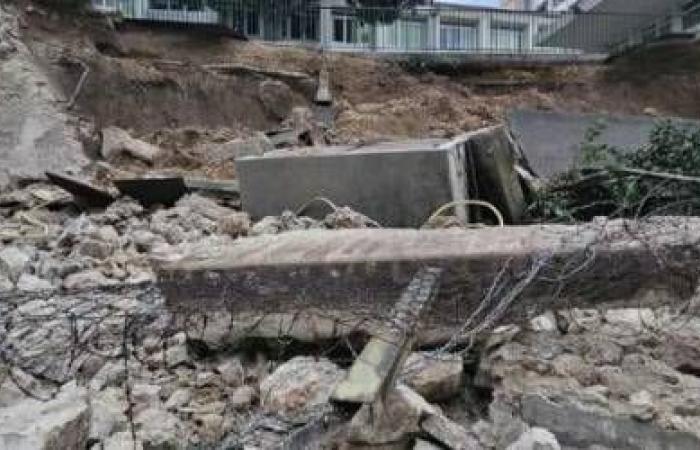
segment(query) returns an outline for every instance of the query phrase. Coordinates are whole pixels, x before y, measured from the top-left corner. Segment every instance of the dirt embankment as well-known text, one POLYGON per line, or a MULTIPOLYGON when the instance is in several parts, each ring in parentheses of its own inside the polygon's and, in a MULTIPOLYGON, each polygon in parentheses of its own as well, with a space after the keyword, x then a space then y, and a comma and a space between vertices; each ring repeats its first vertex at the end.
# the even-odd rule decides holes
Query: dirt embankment
MULTIPOLYGON (((90 73, 78 100, 78 112, 95 120, 98 126, 117 125, 145 135, 162 128, 198 127, 264 130, 278 125, 294 106, 308 106, 312 100, 315 79, 325 60, 319 52, 296 48, 272 47, 199 33, 184 29, 159 29, 122 25, 116 28, 106 20, 94 17, 61 17, 34 8, 31 13, 24 12, 25 40, 69 98, 83 70, 80 62, 90 66, 90 73), (291 79, 253 71, 222 72, 210 66, 223 64, 240 64, 270 71, 282 71, 308 76, 291 79)), ((700 117, 700 82, 695 72, 668 63, 653 65, 663 51, 618 61, 611 67, 566 67, 526 70, 486 70, 469 67, 455 67, 441 75, 429 70, 376 59, 337 55, 327 56, 335 99, 335 134, 340 141, 389 137, 442 136, 500 121, 508 108, 521 106, 582 111, 602 111, 640 114, 647 108, 674 115, 700 117), (664 67, 673 69, 665 74, 664 67)))

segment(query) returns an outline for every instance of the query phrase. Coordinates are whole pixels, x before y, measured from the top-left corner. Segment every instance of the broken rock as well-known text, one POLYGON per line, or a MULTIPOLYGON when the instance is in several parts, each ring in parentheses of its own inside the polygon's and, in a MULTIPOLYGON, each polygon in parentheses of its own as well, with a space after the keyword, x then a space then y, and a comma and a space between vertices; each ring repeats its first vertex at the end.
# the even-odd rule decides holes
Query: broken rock
POLYGON ((419 353, 412 353, 405 362, 402 376, 405 383, 410 387, 429 401, 433 402, 450 399, 459 394, 461 386, 463 371, 463 362, 461 356, 449 355, 437 355, 424 352, 419 353))
POLYGON ((295 357, 278 367, 275 371, 262 381, 260 388, 260 396, 262 405, 268 412, 276 412, 286 415, 295 415, 304 413, 327 404, 330 396, 337 383, 343 378, 345 372, 328 360, 323 358, 319 359, 308 357, 295 357))
POLYGON ((3 272, 12 280, 17 280, 31 260, 34 252, 28 249, 22 249, 16 246, 8 246, 0 249, 0 273, 3 272))
POLYGON ((348 426, 347 437, 348 442, 366 445, 378 445, 407 443, 410 435, 419 433, 421 418, 428 413, 437 413, 437 410, 428 403, 419 395, 403 384, 388 392, 386 399, 370 404, 364 404, 357 412, 348 426))
POLYGON ((73 385, 69 385, 63 389, 55 399, 45 402, 27 398, 23 401, 11 407, 0 410, 0 448, 22 450, 70 450, 87 448, 90 426, 90 411, 86 398, 86 391, 73 385))
POLYGON ((49 281, 30 274, 25 273, 21 275, 17 283, 17 289, 21 291, 27 292, 31 292, 44 291, 53 289, 53 285, 49 281))
POLYGON ((543 428, 534 427, 522 434, 517 441, 508 446, 507 450, 560 450, 561 448, 555 436, 547 430, 543 428))
POLYGON ((105 159, 109 160, 123 155, 127 155, 150 164, 157 158, 161 151, 158 147, 138 139, 133 138, 129 133, 122 129, 117 127, 108 127, 102 130, 102 141, 101 156, 105 159))

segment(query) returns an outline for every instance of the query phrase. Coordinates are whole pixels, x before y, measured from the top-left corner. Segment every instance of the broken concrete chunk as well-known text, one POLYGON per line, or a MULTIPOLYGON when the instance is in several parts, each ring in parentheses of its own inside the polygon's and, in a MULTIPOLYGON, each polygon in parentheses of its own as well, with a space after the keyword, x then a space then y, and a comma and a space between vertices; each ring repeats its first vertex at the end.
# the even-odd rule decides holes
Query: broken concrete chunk
POLYGON ((328 360, 308 357, 295 357, 280 366, 271 374, 263 380, 260 386, 260 392, 261 404, 265 410, 291 416, 308 412, 315 408, 327 404, 332 391, 344 375, 344 371, 328 360))
POLYGON ((261 156, 265 153, 274 150, 274 145, 264 133, 260 132, 250 137, 235 139, 222 144, 215 145, 209 148, 207 152, 206 157, 213 162, 220 161, 230 161, 245 157, 254 156, 261 156))
POLYGON ((71 274, 66 277, 63 282, 63 288, 67 290, 79 290, 92 288, 109 286, 114 285, 116 281, 108 278, 98 270, 94 269, 87 270, 71 274))
POLYGON ((66 385, 55 399, 45 402, 28 398, 9 408, 0 409, 0 448, 6 449, 29 450, 70 450, 86 448, 89 439, 90 423, 90 410, 86 400, 87 394, 85 390, 74 385, 66 385))
POLYGON ((49 180, 61 188, 73 195, 78 205, 85 207, 92 207, 99 208, 106 207, 114 201, 114 197, 110 193, 87 182, 64 174, 47 171, 46 175, 49 180))
POLYGON ((285 82, 277 80, 263 80, 258 87, 258 96, 263 105, 268 113, 277 120, 281 120, 287 117, 293 106, 294 99, 292 90, 285 82))
POLYGON ((435 440, 439 442, 451 450, 482 450, 483 446, 479 442, 473 435, 464 428, 451 420, 439 411, 434 411, 421 421, 421 429, 435 440))
POLYGON ((522 434, 517 441, 508 446, 507 450, 562 450, 555 436, 547 430, 543 428, 534 427, 522 434))
POLYGON ((428 403, 419 395, 404 385, 399 385, 389 391, 386 398, 376 402, 362 405, 352 419, 347 430, 347 441, 355 444, 372 445, 380 445, 400 443, 407 444, 411 434, 419 433, 421 420, 426 414, 438 413, 436 409, 428 403))
POLYGON ((141 160, 147 163, 152 164, 161 152, 160 148, 139 139, 133 138, 129 133, 122 129, 117 127, 107 127, 102 130, 102 140, 101 155, 104 159, 108 160, 125 155, 141 160))
POLYGON ((527 205, 525 200, 518 173, 515 168, 516 153, 504 127, 498 127, 486 128, 469 134, 465 144, 474 161, 479 187, 479 192, 484 194, 484 199, 496 205, 508 223, 519 223, 527 205))
POLYGON ((449 354, 439 355, 424 352, 410 353, 404 364, 402 374, 403 382, 429 401, 436 402, 451 399, 459 394, 462 386, 463 364, 462 356, 449 354))
POLYGON ((144 450, 152 449, 155 450, 184 450, 186 447, 183 425, 176 416, 162 409, 151 407, 141 412, 136 416, 134 421, 138 428, 137 437, 141 439, 143 443, 144 450))
POLYGON ((53 289, 53 286, 50 281, 41 278, 37 276, 25 273, 20 276, 16 286, 19 291, 30 292, 45 291, 53 289))
POLYGON ((31 248, 22 248, 15 246, 8 246, 0 248, 0 273, 4 273, 9 278, 14 281, 16 281, 24 271, 36 252, 31 248))

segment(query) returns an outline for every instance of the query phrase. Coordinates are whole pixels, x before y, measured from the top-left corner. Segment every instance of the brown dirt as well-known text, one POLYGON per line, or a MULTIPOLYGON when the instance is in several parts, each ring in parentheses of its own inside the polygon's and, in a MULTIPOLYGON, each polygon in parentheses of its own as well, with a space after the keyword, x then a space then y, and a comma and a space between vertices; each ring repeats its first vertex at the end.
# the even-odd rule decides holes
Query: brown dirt
MULTIPOLYGON (((294 106, 310 106, 313 94, 313 83, 324 60, 319 52, 298 48, 268 46, 179 29, 148 28, 131 25, 114 28, 106 19, 94 17, 62 17, 40 11, 24 14, 25 38, 68 98, 83 70, 77 61, 88 63, 91 71, 77 105, 77 112, 101 126, 117 125, 173 151, 172 167, 191 164, 189 149, 217 142, 216 129, 235 137, 276 127, 284 119, 260 98, 259 87, 269 77, 254 72, 221 75, 205 68, 207 64, 237 63, 270 70, 302 72, 310 77, 304 82, 288 82, 291 93, 282 110, 290 110, 294 106)), ((501 121, 509 108, 524 107, 558 110, 639 114, 649 107, 665 114, 700 118, 700 76, 690 63, 669 64, 669 59, 687 62, 687 50, 670 54, 664 49, 619 59, 613 66, 494 70, 471 67, 440 68, 440 72, 385 60, 347 55, 329 55, 326 60, 332 76, 336 118, 335 137, 339 143, 384 138, 447 136, 501 121)))

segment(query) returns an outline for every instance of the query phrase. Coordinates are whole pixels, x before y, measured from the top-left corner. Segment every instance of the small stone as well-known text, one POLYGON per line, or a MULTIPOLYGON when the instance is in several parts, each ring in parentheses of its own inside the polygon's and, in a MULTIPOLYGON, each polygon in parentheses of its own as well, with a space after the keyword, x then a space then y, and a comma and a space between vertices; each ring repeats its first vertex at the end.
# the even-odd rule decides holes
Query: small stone
POLYGON ((236 358, 233 358, 217 366, 216 370, 221 376, 223 382, 228 386, 235 387, 243 385, 245 378, 245 370, 240 360, 236 358))
POLYGON ((421 421, 421 429, 428 434, 434 439, 450 449, 463 450, 478 450, 482 448, 475 436, 461 426, 454 422, 438 411, 434 411, 421 421))
POLYGON ((428 441, 421 439, 416 439, 416 441, 413 447, 413 450, 442 450, 443 448, 436 445, 428 441))
POLYGON ((12 290, 15 288, 14 284, 8 277, 3 274, 0 274, 0 292, 7 292, 12 290))
POLYGON ((337 383, 343 378, 345 372, 328 360, 323 358, 317 359, 309 357, 296 357, 281 365, 270 375, 263 380, 260 386, 260 396, 262 405, 267 411, 290 415, 306 412, 313 408, 327 404, 330 396, 337 383))
POLYGON ((385 400, 375 405, 363 404, 349 423, 347 430, 347 440, 352 443, 372 446, 399 443, 405 446, 410 435, 417 434, 420 430, 421 419, 430 413, 437 411, 419 395, 404 385, 399 385, 388 393, 385 400))
POLYGON ((549 431, 543 428, 534 427, 522 434, 517 441, 508 446, 507 450, 562 450, 555 436, 549 431))
POLYGON ((16 246, 8 246, 0 249, 0 273, 4 272, 7 277, 14 281, 18 280, 18 279, 32 259, 34 252, 27 250, 23 250, 16 246))
POLYGON ((127 403, 122 397, 124 390, 120 388, 112 387, 96 393, 92 393, 90 401, 91 407, 91 411, 90 438, 101 441, 105 439, 119 428, 126 425, 128 420, 124 412, 127 408, 127 403))
POLYGON ((122 129, 117 127, 107 127, 101 131, 102 139, 101 156, 107 160, 126 155, 139 159, 147 163, 152 164, 162 151, 159 148, 142 140, 136 139, 129 135, 129 133, 122 129))
POLYGON ((217 230, 219 233, 228 235, 234 237, 238 237, 247 235, 251 227, 251 220, 249 215, 244 212, 234 212, 220 218, 217 223, 217 230))
POLYGON ((198 425, 199 434, 203 437, 205 441, 212 442, 220 441, 225 431, 224 428, 224 417, 219 414, 198 414, 193 417, 194 422, 198 425))
POLYGON ((429 401, 434 402, 451 399, 460 393, 463 373, 463 359, 457 355, 437 355, 426 352, 420 353, 411 353, 404 364, 402 376, 405 383, 415 391, 429 401))
POLYGON ((103 446, 103 450, 144 450, 141 440, 134 441, 131 432, 127 431, 123 431, 114 434, 107 438, 104 442, 103 446))
POLYGON ((153 407, 157 407, 161 402, 160 398, 162 387, 158 385, 147 384, 143 383, 133 384, 131 391, 131 398, 137 410, 142 410, 153 407))
POLYGON ((89 440, 90 418, 90 409, 86 400, 87 392, 71 383, 63 387, 57 397, 51 400, 44 402, 28 398, 8 408, 0 409, 0 448, 5 449, 49 450, 58 449, 85 449, 89 440))
POLYGON ((220 385, 220 379, 215 373, 211 372, 198 372, 196 378, 195 384, 197 388, 210 387, 215 387, 220 385))
POLYGON ((19 278, 17 285, 17 289, 21 291, 30 292, 45 291, 53 289, 53 285, 49 281, 30 274, 24 273, 19 278))
POLYGON ((554 332, 558 330, 556 318, 552 311, 547 311, 546 313, 541 315, 534 318, 530 321, 530 326, 533 331, 538 332, 554 332))
POLYGON ((105 364, 93 378, 90 382, 90 389, 93 391, 99 391, 107 387, 121 385, 126 379, 127 372, 123 362, 112 361, 105 364))
POLYGON ((171 394, 165 405, 168 410, 172 410, 180 408, 186 406, 190 401, 192 397, 192 393, 190 389, 186 388, 178 388, 171 394))
POLYGON ((95 239, 88 238, 82 240, 76 249, 80 255, 94 258, 102 261, 112 255, 113 249, 112 244, 95 239))
POLYGON ((139 413, 134 420, 139 429, 137 435, 143 442, 144 449, 161 450, 184 450, 186 447, 186 440, 184 437, 183 426, 177 418, 177 417, 167 411, 155 408, 149 408, 139 413))
POLYGON ((109 225, 104 225, 97 230, 96 234, 96 238, 104 242, 109 243, 113 245, 117 245, 119 240, 119 235, 117 231, 113 226, 109 225))
POLYGON ((172 346, 168 347, 165 353, 165 360, 169 368, 174 368, 183 365, 187 366, 191 364, 186 343, 172 346))
POLYGON ((250 386, 242 386, 233 390, 229 396, 229 403, 234 409, 238 410, 242 410, 246 409, 253 404, 256 396, 256 392, 254 388, 250 386))
POLYGON ((621 309, 612 309, 605 312, 604 317, 605 321, 610 324, 626 327, 633 331, 642 331, 646 329, 655 327, 656 319, 653 311, 648 308, 625 308, 621 309))
POLYGON ((116 281, 107 278, 98 270, 90 269, 80 272, 74 273, 66 277, 63 282, 63 288, 67 290, 81 290, 114 285, 116 281))

